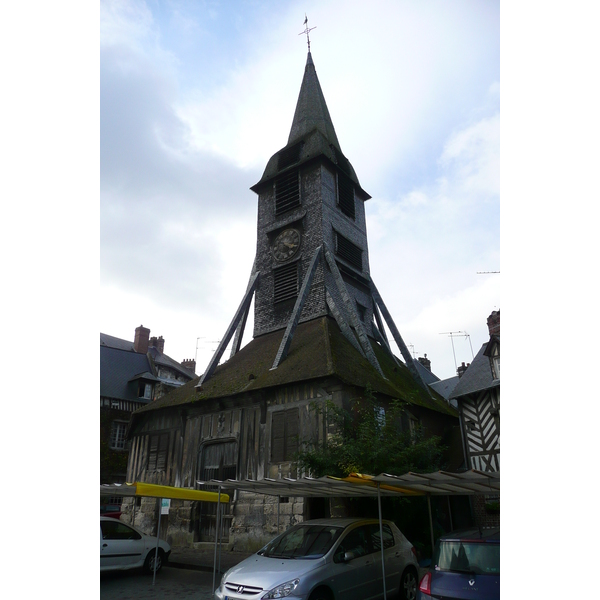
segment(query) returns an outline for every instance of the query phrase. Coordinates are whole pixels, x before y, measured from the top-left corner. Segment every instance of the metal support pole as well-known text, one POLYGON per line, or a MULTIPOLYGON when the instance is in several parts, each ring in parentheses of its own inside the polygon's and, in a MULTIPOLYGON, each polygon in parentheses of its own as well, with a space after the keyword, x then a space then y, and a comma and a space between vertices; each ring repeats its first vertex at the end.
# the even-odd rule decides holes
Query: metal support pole
POLYGON ((220 504, 221 490, 221 486, 219 485, 218 495, 217 512, 216 519, 215 542, 214 554, 213 571, 213 587, 212 585, 213 594, 216 589, 215 587, 215 583, 217 564, 217 549, 218 539, 219 517, 220 504))
POLYGON ((162 500, 160 497, 158 500, 158 504, 159 514, 158 516, 157 535, 155 553, 154 561, 153 578, 153 586, 155 583, 156 569, 158 553, 159 543, 160 529, 162 509, 162 500))
POLYGON ((452 517, 452 513, 450 500, 450 496, 448 494, 447 498, 449 515, 450 523, 450 530, 453 531, 454 529, 452 517))
POLYGON ((382 579, 383 581, 383 596, 384 600, 387 598, 386 587, 385 563, 384 556, 383 533, 382 524, 382 512, 381 505, 380 484, 378 481, 377 484, 378 502, 379 518, 380 540, 381 548, 382 579))
POLYGON ((427 494, 428 509, 429 515, 430 532, 431 540, 431 545, 432 557, 433 559, 434 541, 433 525, 432 518, 432 514, 431 505, 430 494, 427 494))
POLYGON ((277 514, 277 535, 279 534, 280 530, 280 496, 278 495, 277 514))

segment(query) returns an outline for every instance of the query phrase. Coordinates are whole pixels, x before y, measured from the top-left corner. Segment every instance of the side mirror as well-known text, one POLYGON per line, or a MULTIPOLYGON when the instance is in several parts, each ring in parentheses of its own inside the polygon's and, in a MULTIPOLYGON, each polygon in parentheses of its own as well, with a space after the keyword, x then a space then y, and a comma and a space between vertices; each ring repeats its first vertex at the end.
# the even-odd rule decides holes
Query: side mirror
POLYGON ((343 562, 348 562, 354 559, 355 557, 355 556, 354 552, 350 551, 346 551, 343 558, 343 562))

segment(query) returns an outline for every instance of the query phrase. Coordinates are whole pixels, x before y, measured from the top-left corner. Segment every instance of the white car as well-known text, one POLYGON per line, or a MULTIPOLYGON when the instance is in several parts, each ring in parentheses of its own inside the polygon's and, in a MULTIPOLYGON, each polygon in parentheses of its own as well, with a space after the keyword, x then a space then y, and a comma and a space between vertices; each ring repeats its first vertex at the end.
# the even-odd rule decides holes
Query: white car
MULTIPOLYGON (((380 525, 378 520, 350 519, 318 519, 298 524, 276 538, 259 551, 225 573, 214 596, 215 600, 266 600, 286 597, 290 600, 366 600, 383 598, 380 525)), ((405 600, 415 600, 417 591, 418 565, 414 548, 392 521, 383 521, 383 540, 387 597, 405 600)))
MULTIPOLYGON (((156 538, 142 533, 136 529, 114 518, 100 516, 100 572, 108 571, 125 570, 143 567, 146 572, 150 573, 154 572, 154 562, 156 550, 156 538)), ((156 564, 157 573, 167 561, 171 552, 170 545, 163 540, 159 540, 158 552, 156 564)))

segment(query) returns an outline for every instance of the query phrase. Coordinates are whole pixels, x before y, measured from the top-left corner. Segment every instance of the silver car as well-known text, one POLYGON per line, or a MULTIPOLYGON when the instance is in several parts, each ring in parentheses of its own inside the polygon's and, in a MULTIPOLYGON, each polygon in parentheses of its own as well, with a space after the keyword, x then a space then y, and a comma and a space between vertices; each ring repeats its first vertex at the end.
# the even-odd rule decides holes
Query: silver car
POLYGON ((150 573, 154 571, 155 556, 157 555, 156 568, 157 573, 168 560, 171 550, 169 544, 163 540, 159 540, 158 554, 156 550, 157 542, 155 537, 144 534, 136 529, 114 518, 100 516, 100 572, 133 569, 143 567, 146 572, 150 573))
MULTIPOLYGON (((282 598, 293 600, 360 600, 383 599, 380 526, 378 520, 350 519, 317 519, 296 525, 273 540, 259 551, 225 573, 214 596, 215 600, 268 600, 282 598)), ((416 600, 418 565, 414 548, 392 521, 383 521, 383 539, 387 597, 405 600, 416 600)))

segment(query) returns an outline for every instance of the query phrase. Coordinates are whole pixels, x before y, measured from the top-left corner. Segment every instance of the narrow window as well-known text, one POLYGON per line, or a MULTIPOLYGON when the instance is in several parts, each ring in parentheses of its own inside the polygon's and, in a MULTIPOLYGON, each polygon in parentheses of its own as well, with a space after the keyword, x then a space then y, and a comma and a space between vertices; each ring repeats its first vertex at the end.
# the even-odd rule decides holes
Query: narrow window
POLYGON ((282 302, 297 297, 298 293, 298 262, 293 262, 288 265, 274 269, 274 303, 282 302))
POLYGON ((127 422, 117 421, 113 421, 111 425, 111 430, 109 448, 117 450, 125 450, 127 427, 127 422))
POLYGON ((335 233, 336 247, 336 253, 349 264, 357 269, 362 271, 362 250, 352 242, 337 232, 335 233))
POLYGON ((279 215, 292 209, 300 205, 300 194, 299 175, 298 171, 294 170, 276 178, 275 183, 275 214, 279 215))
POLYGON ((337 180, 338 186, 338 205, 343 213, 354 220, 355 218, 355 207, 354 184, 350 178, 338 172, 337 180))
POLYGON ((166 471, 169 437, 169 433, 163 433, 161 434, 155 434, 150 436, 150 445, 148 461, 148 471, 166 471))
POLYGON ((299 420, 299 410, 298 412, 298 408, 274 412, 272 416, 271 439, 271 462, 278 462, 291 461, 298 450, 299 420))

